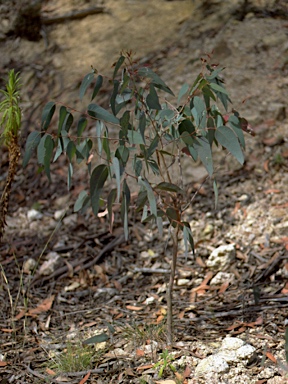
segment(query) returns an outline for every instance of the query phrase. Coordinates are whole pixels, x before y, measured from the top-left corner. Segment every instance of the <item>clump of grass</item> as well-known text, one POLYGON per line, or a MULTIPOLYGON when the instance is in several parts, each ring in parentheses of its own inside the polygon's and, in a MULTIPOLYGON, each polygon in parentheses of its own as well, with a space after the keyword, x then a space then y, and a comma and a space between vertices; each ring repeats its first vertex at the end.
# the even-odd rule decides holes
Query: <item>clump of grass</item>
POLYGON ((164 324, 139 324, 133 323, 125 326, 120 325, 121 333, 125 339, 133 341, 137 345, 145 344, 149 340, 153 340, 159 343, 165 343, 167 336, 165 332, 164 324))
POLYGON ((53 362, 52 366, 49 367, 58 372, 77 372, 89 369, 91 366, 96 356, 100 352, 96 352, 92 346, 83 345, 80 342, 76 343, 68 342, 65 349, 60 354, 56 355, 52 358, 53 362))

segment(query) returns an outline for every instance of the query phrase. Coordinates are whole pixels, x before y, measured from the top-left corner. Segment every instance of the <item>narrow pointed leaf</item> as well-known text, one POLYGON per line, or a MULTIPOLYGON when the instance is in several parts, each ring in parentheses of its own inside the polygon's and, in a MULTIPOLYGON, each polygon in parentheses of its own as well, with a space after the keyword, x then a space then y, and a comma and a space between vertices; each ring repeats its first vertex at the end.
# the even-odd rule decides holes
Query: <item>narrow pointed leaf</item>
POLYGON ((214 180, 213 183, 213 187, 215 199, 215 209, 217 209, 218 203, 218 188, 216 180, 214 180))
POLYGON ((155 89, 153 85, 151 83, 150 87, 150 91, 146 98, 146 102, 150 110, 151 109, 160 110, 162 109, 160 104, 159 102, 159 98, 155 89))
POLYGON ((197 152, 200 158, 202 163, 210 176, 213 174, 213 161, 211 149, 211 146, 208 140, 204 137, 198 137, 195 141, 193 145, 193 146, 197 152))
POLYGON ((148 67, 143 67, 138 70, 138 75, 142 77, 146 77, 152 79, 152 83, 158 88, 174 96, 174 94, 172 91, 159 76, 148 67))
POLYGON ((240 164, 244 164, 244 156, 242 151, 237 137, 232 129, 226 126, 221 126, 216 129, 215 136, 215 138, 219 144, 220 144, 225 148, 237 159, 240 164))
POLYGON ((185 84, 183 84, 179 92, 177 102, 179 104, 183 96, 187 94, 189 90, 189 86, 186 82, 185 84))
POLYGON ((108 176, 108 169, 107 165, 103 164, 101 164, 95 168, 92 173, 90 180, 90 193, 92 209, 95 216, 97 216, 98 215, 100 200, 101 193, 108 176))
POLYGON ((91 99, 91 101, 96 97, 98 93, 102 86, 103 82, 103 77, 102 75, 98 75, 96 81, 93 92, 91 99))
POLYGON ((183 226, 183 235, 185 250, 185 256, 187 257, 189 247, 190 247, 193 253, 193 255, 195 255, 195 251, 194 244, 193 236, 191 231, 190 224, 187 222, 182 222, 183 226))
POLYGON ((142 186, 146 189, 147 193, 147 195, 150 206, 151 213, 153 214, 156 219, 157 215, 157 205, 154 193, 152 188, 148 181, 140 176, 138 178, 138 184, 142 186))
POLYGON ((103 108, 95 104, 89 104, 88 107, 88 114, 91 116, 103 121, 115 124, 119 124, 119 119, 109 112, 103 108))
POLYGON ((114 80, 120 68, 125 60, 125 57, 121 55, 117 62, 116 62, 113 75, 113 78, 114 80))
POLYGON ((41 139, 41 133, 39 132, 34 131, 30 133, 27 139, 25 146, 25 151, 22 165, 24 169, 27 165, 34 151, 38 145, 41 139))
POLYGON ((112 164, 115 176, 117 189, 117 202, 119 202, 120 196, 121 187, 120 186, 121 179, 120 170, 120 165, 119 161, 117 157, 114 157, 112 161, 112 164))
POLYGON ((84 345, 95 344, 104 342, 109 339, 109 337, 106 333, 102 333, 98 335, 96 335, 85 340, 83 342, 84 345))
POLYGON ((89 202, 90 198, 87 192, 83 190, 84 191, 81 191, 74 205, 74 212, 77 212, 84 208, 87 204, 89 202))
POLYGON ((154 188, 157 189, 170 192, 178 193, 182 193, 184 192, 181 188, 174 184, 167 182, 161 182, 154 188))
POLYGON ((87 74, 82 81, 80 88, 79 93, 80 100, 82 100, 85 94, 87 89, 90 85, 92 82, 94 78, 94 72, 91 72, 87 74))
POLYGON ((55 111, 56 107, 54 102, 48 102, 45 106, 42 113, 41 121, 41 125, 42 129, 46 131, 49 126, 50 123, 55 111))

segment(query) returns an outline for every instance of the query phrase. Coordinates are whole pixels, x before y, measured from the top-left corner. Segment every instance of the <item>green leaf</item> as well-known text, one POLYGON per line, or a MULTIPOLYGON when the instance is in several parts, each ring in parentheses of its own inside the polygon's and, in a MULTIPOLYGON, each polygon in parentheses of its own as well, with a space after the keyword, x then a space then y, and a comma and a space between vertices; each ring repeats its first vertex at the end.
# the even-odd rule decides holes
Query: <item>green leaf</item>
POLYGON ((174 184, 167 182, 162 182, 155 186, 156 191, 157 189, 170 192, 179 193, 184 193, 184 192, 181 188, 174 184))
POLYGON ((116 75, 117 75, 118 71, 122 65, 125 60, 125 57, 122 55, 121 55, 117 62, 116 62, 113 75, 113 79, 115 79, 116 75))
POLYGON ((25 151, 22 165, 23 165, 24 169, 26 167, 32 155, 32 154, 40 142, 41 138, 41 133, 39 132, 34 131, 30 133, 27 139, 25 146, 25 151))
POLYGON ((205 137, 197 137, 197 139, 194 143, 193 146, 198 153, 199 156, 203 164, 207 171, 210 176, 213 174, 213 161, 210 143, 209 142, 205 137))
POLYGON ((84 345, 95 344, 104 342, 109 339, 109 337, 106 333, 102 333, 98 335, 96 335, 85 340, 83 342, 84 345))
POLYGON ((217 209, 218 203, 218 188, 216 180, 214 180, 213 183, 213 187, 215 198, 215 209, 217 209))
POLYGON ((194 142, 196 134, 194 125, 193 124, 190 119, 184 119, 179 125, 179 131, 182 141, 187 145, 188 145, 192 146, 194 142))
POLYGON ((146 102, 149 109, 161 110, 162 109, 160 104, 159 102, 159 98, 155 89, 153 85, 151 83, 150 86, 150 91, 146 98, 146 102))
POLYGON ((70 190, 72 182, 73 170, 73 166, 70 162, 68 165, 68 170, 67 181, 68 191, 70 190))
POLYGON ((183 84, 179 92, 177 102, 179 104, 181 100, 181 99, 189 90, 189 86, 186 82, 185 84, 183 84))
POLYGON ((121 213, 121 217, 124 229, 124 234, 126 242, 127 241, 129 236, 128 219, 128 215, 130 200, 131 197, 129 188, 127 184, 126 179, 124 179, 123 183, 122 194, 121 213))
POLYGON ((80 88, 79 93, 80 100, 82 100, 85 94, 87 89, 90 85, 92 82, 94 78, 94 71, 87 74, 82 81, 80 88))
POLYGON ((81 210, 86 206, 87 206, 90 201, 90 198, 87 192, 83 190, 84 191, 81 191, 74 205, 74 212, 77 212, 81 210))
POLYGON ((238 138, 241 145, 245 150, 245 141, 243 131, 241 125, 241 123, 237 116, 233 115, 231 115, 228 120, 228 122, 230 126, 233 130, 238 138))
POLYGON ((142 137, 143 141, 142 143, 145 144, 145 137, 146 121, 146 116, 144 112, 141 112, 139 120, 138 132, 139 131, 142 137))
POLYGON ((173 208, 169 207, 166 211, 166 214, 169 220, 171 225, 175 228, 179 224, 180 218, 179 211, 178 211, 173 208))
POLYGON ((157 205, 154 193, 152 188, 148 181, 140 176, 138 178, 138 184, 142 186, 146 189, 147 193, 148 200, 150 205, 150 210, 152 214, 153 214, 156 219, 157 215, 157 205))
POLYGON ((143 140, 143 138, 140 132, 132 130, 129 130, 127 134, 128 139, 130 144, 134 145, 145 144, 143 140))
POLYGON ((158 135, 155 135, 155 136, 150 145, 148 149, 147 150, 147 155, 149 159, 153 154, 157 148, 158 147, 159 139, 158 135))
POLYGON ((101 164, 95 168, 92 173, 90 180, 90 193, 92 209, 95 216, 98 216, 100 197, 101 193, 106 180, 107 180, 108 174, 108 169, 107 165, 103 164, 101 164))
POLYGON ((81 117, 78 122, 77 127, 77 138, 79 144, 80 142, 80 140, 85 129, 87 125, 87 119, 83 117, 81 117))
POLYGON ((218 68, 213 70, 212 70, 211 74, 204 77, 208 80, 209 81, 210 81, 218 77, 218 75, 222 72, 224 68, 218 68))
POLYGON ((114 187, 109 193, 107 200, 108 217, 110 229, 110 232, 112 232, 113 226, 113 220, 114 222, 113 213, 113 205, 116 199, 117 193, 116 189, 114 187))
POLYGON ((125 167, 127 162, 129 158, 129 153, 130 155, 128 148, 124 146, 119 146, 116 151, 115 154, 115 155, 119 160, 123 167, 125 167))
POLYGON ((59 110, 59 114, 58 129, 58 135, 59 137, 63 126, 63 124, 65 120, 65 118, 68 112, 66 107, 62 106, 61 106, 59 110))
POLYGON ((205 103, 204 102, 200 97, 196 96, 193 99, 193 107, 191 110, 192 114, 194 118, 195 124, 196 126, 202 128, 202 129, 206 127, 207 112, 205 103))
POLYGON ((226 89, 218 84, 214 83, 210 83, 210 87, 215 91, 222 93, 228 96, 228 93, 226 89))
POLYGON ((96 127, 95 125, 96 131, 96 135, 98 147, 98 151, 100 156, 101 156, 102 150, 102 141, 101 137, 103 128, 105 127, 103 122, 98 120, 96 122, 96 127))
POLYGON ((44 166, 44 170, 50 182, 51 181, 50 174, 50 164, 53 151, 54 147, 54 142, 50 134, 45 134, 41 139, 37 148, 37 153, 38 163, 44 166))
POLYGON ((120 119, 120 125, 122 129, 123 133, 126 138, 128 130, 129 126, 130 116, 130 111, 125 111, 121 118, 120 119))
POLYGON ((93 117, 103 121, 115 124, 119 124, 119 119, 109 112, 107 111, 103 108, 95 104, 89 104, 88 107, 88 114, 93 117))
POLYGON ((117 202, 119 202, 121 189, 120 183, 121 181, 120 169, 120 165, 119 161, 117 157, 114 157, 112 160, 112 165, 114 172, 116 181, 117 189, 117 202))
POLYGON ((71 127, 73 123, 73 119, 74 119, 72 114, 69 112, 67 112, 67 114, 64 120, 63 125, 61 131, 66 130, 64 131, 69 132, 69 130, 71 127))
POLYGON ((146 77, 151 79, 153 84, 158 88, 174 96, 174 94, 172 91, 159 76, 155 73, 148 67, 143 67, 138 69, 138 75, 142 77, 146 77))
POLYGON ((68 157, 70 162, 72 162, 72 160, 74 156, 76 153, 76 147, 74 142, 72 141, 70 141, 67 146, 66 151, 68 157))
POLYGON ((103 77, 102 75, 98 75, 96 79, 96 81, 93 92, 91 99, 91 101, 96 97, 98 93, 102 86, 103 82, 103 77))
POLYGON ((232 129, 226 126, 221 126, 216 129, 215 136, 215 138, 218 142, 221 145, 225 148, 237 159, 240 164, 244 164, 244 156, 242 151, 237 137, 232 129))
POLYGON ((110 100, 110 105, 113 113, 116 117, 117 112, 116 114, 115 104, 116 96, 117 96, 120 82, 118 80, 114 80, 113 83, 113 90, 110 100))
POLYGON ((195 257, 195 253, 194 242, 193 237, 190 225, 188 222, 182 222, 183 226, 183 237, 185 249, 185 255, 187 258, 188 250, 188 243, 195 257))
POLYGON ((45 106, 42 113, 41 121, 41 125, 42 129, 46 131, 49 126, 50 123, 55 111, 56 107, 54 102, 48 102, 45 106))

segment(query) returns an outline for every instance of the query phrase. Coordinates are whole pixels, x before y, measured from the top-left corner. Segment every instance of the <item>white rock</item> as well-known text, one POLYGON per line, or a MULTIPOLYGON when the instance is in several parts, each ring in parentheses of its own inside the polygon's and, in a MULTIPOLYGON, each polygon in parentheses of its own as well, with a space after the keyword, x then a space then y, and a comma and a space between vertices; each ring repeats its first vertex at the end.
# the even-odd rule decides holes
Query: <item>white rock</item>
POLYGON ((36 268, 37 264, 36 260, 32 259, 34 258, 30 258, 26 260, 23 265, 23 272, 27 274, 29 274, 36 268))
POLYGON ((235 245, 233 244, 229 244, 227 245, 223 245, 213 250, 209 257, 207 261, 207 266, 214 269, 221 270, 225 269, 229 265, 231 260, 235 257, 235 245))
POLYGON ((229 350, 225 350, 218 352, 216 355, 222 358, 228 363, 237 362, 239 360, 235 351, 229 350))
POLYGON ((155 300, 155 298, 151 296, 151 297, 146 298, 145 303, 147 305, 148 305, 152 304, 155 300))
POLYGON ((240 361, 241 360, 247 360, 247 363, 251 362, 255 357, 256 349, 256 348, 249 344, 246 344, 236 350, 236 354, 240 361))
POLYGON ((220 271, 211 279, 210 284, 213 285, 217 285, 222 284, 227 281, 232 282, 233 282, 234 278, 234 274, 220 271))
POLYGON ((61 259, 60 255, 56 252, 51 252, 47 254, 46 259, 47 259, 42 265, 39 270, 39 274, 41 275, 45 275, 45 276, 49 275, 55 271, 59 265, 61 259))
POLYGON ((209 375, 212 373, 223 373, 228 371, 229 370, 229 366, 225 360, 221 357, 217 355, 212 355, 208 357, 203 359, 198 365, 195 370, 196 377, 197 376, 204 376, 209 375))
POLYGON ((236 350, 243 346, 245 343, 242 339, 233 337, 226 337, 222 342, 221 348, 219 349, 224 350, 236 350))
POLYGON ((64 215, 66 211, 65 209, 59 209, 61 210, 56 210, 54 213, 54 219, 57 220, 61 219, 64 215))
POLYGON ((43 216, 44 215, 40 212, 34 209, 32 209, 27 212, 27 217, 29 221, 38 220, 40 220, 43 216))
POLYGON ((183 279, 178 279, 177 281, 177 285, 179 286, 183 286, 188 284, 190 281, 191 280, 187 279, 181 278, 183 279))

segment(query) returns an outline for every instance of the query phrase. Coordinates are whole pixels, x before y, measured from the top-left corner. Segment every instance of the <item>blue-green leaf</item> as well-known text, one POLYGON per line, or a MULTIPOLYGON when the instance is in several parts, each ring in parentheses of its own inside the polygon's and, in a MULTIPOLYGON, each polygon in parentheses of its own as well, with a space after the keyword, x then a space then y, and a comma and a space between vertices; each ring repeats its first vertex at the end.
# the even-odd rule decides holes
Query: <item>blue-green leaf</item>
POLYGON ((137 145, 141 144, 145 144, 143 140, 143 138, 140 132, 132 130, 129 130, 127 134, 128 139, 130 144, 134 145, 133 144, 137 145))
POLYGON ((172 91, 159 76, 155 73, 148 67, 143 67, 138 69, 138 75, 142 77, 146 77, 152 79, 152 83, 158 88, 174 96, 174 94, 172 91))
POLYGON ((115 79, 116 75, 117 75, 118 71, 122 65, 125 60, 125 57, 122 55, 121 55, 117 62, 116 62, 113 75, 113 79, 115 79))
POLYGON ((153 85, 151 83, 150 86, 150 91, 146 98, 146 102, 149 109, 161 110, 162 109, 160 104, 159 102, 159 98, 155 89, 153 85))
POLYGON ((53 151, 54 147, 54 142, 50 134, 45 134, 41 139, 37 148, 37 153, 38 163, 44 166, 44 170, 50 182, 51 181, 50 174, 50 164, 53 151))
POLYGON ((95 344, 104 342, 109 339, 109 337, 106 333, 102 333, 98 335, 96 335, 85 340, 83 342, 84 345, 95 344))
POLYGON ((150 205, 150 210, 152 214, 153 214, 156 219, 157 215, 157 205, 154 193, 152 188, 148 181, 140 176, 138 178, 138 184, 142 186, 146 189, 147 193, 148 200, 150 205))
POLYGON ((110 229, 110 232, 112 232, 113 226, 113 205, 116 199, 117 192, 115 188, 113 188, 109 193, 107 200, 108 217, 110 229))
POLYGON ((114 80, 113 83, 114 84, 113 87, 113 91, 110 99, 110 103, 113 114, 116 116, 117 113, 116 112, 115 104, 116 96, 117 96, 120 82, 118 80, 114 80))
POLYGON ((77 127, 77 139, 79 144, 80 142, 80 140, 82 136, 83 132, 85 129, 87 125, 87 119, 83 117, 81 117, 78 122, 77 127))
POLYGON ((128 215, 130 200, 131 197, 129 188, 127 184, 126 179, 124 179, 123 183, 122 194, 121 213, 121 217, 124 229, 124 232, 125 240, 128 240, 129 233, 128 222, 128 215))
POLYGON ((49 126, 50 123, 55 111, 56 107, 54 102, 48 102, 45 106, 42 113, 41 121, 41 125, 42 129, 46 131, 49 126))
POLYGON ((198 153, 199 156, 209 175, 211 176, 213 173, 213 161, 210 143, 209 142, 205 137, 197 137, 197 141, 196 139, 193 145, 193 146, 198 153))
POLYGON ((119 119, 109 112, 103 108, 95 104, 89 104, 88 107, 88 114, 93 117, 107 122, 115 124, 119 124, 119 119))
POLYGON ((189 245, 193 253, 194 256, 195 254, 194 242, 192 232, 190 226, 191 225, 187 222, 182 222, 183 226, 183 237, 185 249, 185 256, 187 257, 189 247, 187 246, 189 245))
POLYGON ((81 210, 87 206, 90 200, 90 198, 87 192, 83 190, 84 191, 81 191, 74 205, 74 212, 77 212, 81 210))
POLYGON ((91 99, 91 101, 96 97, 98 93, 102 86, 103 82, 103 77, 102 75, 98 75, 96 81, 93 92, 91 99))
POLYGON ((214 180, 213 183, 213 187, 215 198, 215 209, 217 209, 218 201, 218 188, 216 180, 214 180))
POLYGON ((35 150, 39 143, 41 139, 41 133, 39 132, 34 131, 30 133, 27 139, 25 146, 25 152, 22 165, 23 165, 24 169, 26 167, 31 157, 34 150, 35 150))
POLYGON ((70 162, 68 165, 68 170, 67 181, 68 191, 70 190, 72 182, 73 170, 73 166, 70 162))
POLYGON ((245 150, 245 141, 243 131, 241 125, 241 123, 237 116, 233 115, 231 115, 228 120, 228 122, 230 126, 233 130, 238 138, 241 145, 245 150))
POLYGON ((221 145, 225 148, 237 159, 240 164, 244 164, 244 156, 242 151, 237 137, 232 129, 226 126, 221 126, 216 129, 215 136, 215 138, 218 142, 221 145))
POLYGON ((213 90, 218 92, 223 93, 226 95, 228 95, 228 93, 226 89, 218 84, 214 83, 210 83, 210 86, 213 90))
POLYGON ((87 89, 92 82, 94 78, 94 71, 87 74, 82 81, 80 88, 79 93, 80 100, 82 100, 85 94, 87 89))
POLYGON ((92 209, 95 216, 99 215, 98 214, 100 201, 100 196, 104 185, 107 179, 108 175, 108 169, 107 165, 103 164, 101 164, 95 168, 92 173, 90 180, 90 194, 92 209))
POLYGON ((155 188, 156 189, 157 189, 170 192, 178 193, 182 193, 184 192, 181 188, 174 184, 167 182, 162 182, 158 184, 157 184, 155 188))
POLYGON ((138 130, 139 131, 141 135, 143 140, 143 144, 145 144, 145 137, 146 121, 146 116, 144 112, 141 112, 139 119, 139 123, 138 130))
POLYGON ((117 202, 119 202, 120 196, 121 187, 120 186, 121 178, 120 169, 120 165, 119 161, 117 157, 114 157, 112 160, 112 165, 114 172, 116 181, 117 191, 117 202))
POLYGON ((186 82, 185 84, 183 84, 178 94, 178 96, 177 103, 179 104, 181 100, 181 99, 189 90, 189 86, 186 82))
POLYGON ((68 144, 66 149, 66 153, 68 157, 70 162, 72 162, 72 160, 74 156, 76 153, 76 148, 75 143, 71 140, 68 144))

